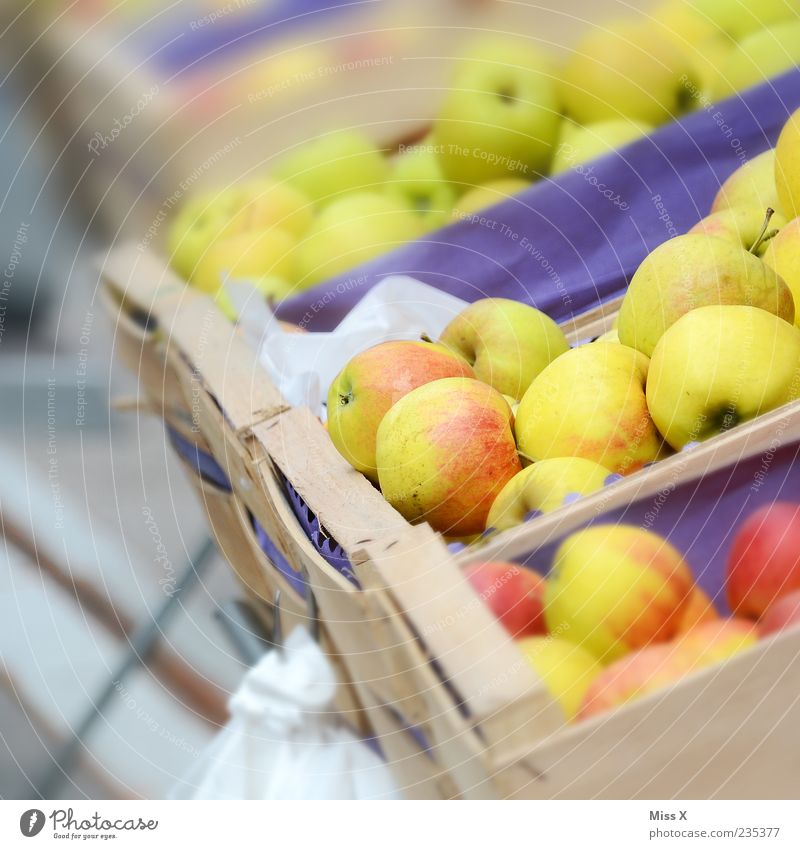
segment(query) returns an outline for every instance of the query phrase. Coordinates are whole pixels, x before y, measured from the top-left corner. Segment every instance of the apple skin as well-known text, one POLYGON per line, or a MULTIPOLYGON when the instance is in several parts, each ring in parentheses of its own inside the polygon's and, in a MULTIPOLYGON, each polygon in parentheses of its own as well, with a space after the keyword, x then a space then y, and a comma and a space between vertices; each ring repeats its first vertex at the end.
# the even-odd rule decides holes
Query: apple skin
POLYGON ((408 205, 419 218, 424 229, 429 230, 445 225, 449 220, 456 198, 455 190, 443 175, 437 155, 431 150, 422 147, 409 149, 396 158, 386 185, 387 195, 408 205))
POLYGON ((711 208, 711 213, 734 207, 753 207, 763 210, 771 208, 778 212, 782 210, 775 182, 775 149, 768 149, 739 167, 724 181, 715 198, 711 208))
POLYGON ((800 625, 800 590, 796 590, 785 595, 769 606, 758 624, 760 637, 766 637, 800 625))
POLYGON ((556 359, 535 378, 521 400, 515 419, 515 430, 520 454, 531 462, 560 457, 575 456, 591 460, 618 474, 629 474, 659 457, 663 448, 662 440, 648 411, 644 389, 648 370, 648 358, 633 349, 614 342, 594 342, 571 350, 556 359))
POLYGON ((781 598, 800 589, 800 503, 776 502, 754 511, 740 526, 733 541, 727 563, 725 587, 729 605, 736 614, 759 619, 781 598))
POLYGON ((516 177, 508 177, 488 181, 465 192, 456 202, 451 214, 452 220, 460 220, 471 217, 476 213, 484 209, 500 203, 530 187, 530 181, 516 177))
POLYGON ((315 203, 325 205, 345 194, 357 191, 380 191, 390 171, 387 159, 371 140, 360 132, 347 130, 330 133, 308 141, 283 157, 274 170, 275 177, 297 188, 315 203))
POLYGON ((490 507, 500 490, 521 468, 511 428, 512 411, 501 394, 482 382, 466 378, 444 378, 418 387, 395 403, 385 415, 378 428, 376 444, 376 462, 380 487, 386 500, 410 522, 427 521, 434 530, 455 538, 483 532, 490 507))
POLYGON ((374 346, 354 356, 332 382, 327 396, 328 431, 335 446, 354 468, 376 482, 378 478, 375 457, 376 434, 381 420, 394 403, 414 389, 426 383, 446 377, 474 377, 472 370, 467 363, 442 346, 428 342, 406 341, 389 341, 374 346))
POLYGON ((318 214, 305 238, 298 243, 296 252, 297 280, 301 288, 308 288, 420 236, 424 230, 420 220, 405 203, 374 192, 354 192, 330 203, 318 214))
POLYGON ((800 216, 800 108, 791 115, 781 132, 775 150, 775 181, 782 211, 790 220, 800 216))
POLYGON ((699 586, 695 586, 684 607, 678 626, 678 633, 686 632, 699 625, 719 620, 721 617, 710 598, 699 586))
POLYGON ((714 27, 726 33, 735 40, 739 40, 754 32, 791 17, 795 14, 792 5, 782 0, 761 0, 757 3, 735 2, 728 0, 687 0, 687 5, 714 27))
POLYGON ((554 83, 548 75, 524 68, 491 63, 475 63, 458 68, 433 128, 432 137, 444 174, 448 179, 466 186, 475 186, 494 179, 523 176, 530 181, 548 171, 561 119, 560 109, 554 83))
POLYGON ((546 580, 535 571, 514 563, 500 562, 487 562, 469 565, 465 570, 465 575, 472 586, 512 637, 517 638, 546 634, 543 611, 543 597, 546 580))
POLYGON ((778 234, 768 242, 763 255, 763 261, 772 268, 784 281, 792 293, 795 304, 795 325, 800 327, 800 218, 796 218, 783 226, 778 234))
POLYGON ((750 33, 733 48, 726 58, 712 88, 713 100, 720 100, 759 84, 788 70, 800 62, 800 20, 795 19, 778 23, 770 27, 750 33))
POLYGON ((647 386, 647 404, 657 427, 669 444, 678 451, 689 442, 702 441, 800 397, 800 329, 758 307, 735 305, 701 307, 688 312, 667 330, 657 344, 651 360, 647 386))
POLYGON ((742 652, 757 643, 757 634, 751 623, 735 619, 721 619, 699 625, 676 640, 646 647, 618 660, 601 671, 589 688, 578 713, 578 720, 587 719, 664 688, 697 671, 721 662, 742 652))
POLYGON ((607 154, 623 146, 650 133, 653 129, 652 125, 643 122, 620 119, 596 122, 581 126, 564 122, 557 149, 553 159, 551 174, 555 176, 576 166, 607 154))
POLYGON ((503 394, 519 400, 535 377, 550 363, 570 348, 563 332, 553 320, 543 313, 530 306, 513 300, 501 298, 485 298, 470 304, 449 323, 442 332, 439 341, 467 360, 472 366, 478 379, 484 381, 503 394))
POLYGON ((551 636, 534 636, 519 640, 517 644, 524 657, 531 665, 542 681, 545 688, 561 707, 568 722, 575 718, 589 688, 600 668, 596 659, 588 652, 566 640, 551 636))
POLYGON ((677 634, 686 606, 694 587, 692 574, 682 556, 673 546, 654 533, 633 526, 617 525, 596 525, 572 534, 562 542, 556 553, 545 591, 545 619, 549 632, 581 646, 604 663, 609 663, 631 651, 671 639, 677 634))
MULTIPOLYGON (((765 221, 766 208, 738 206, 732 208, 721 210, 703 218, 689 230, 689 234, 702 234, 727 240, 749 251, 759 238, 765 221)), ((780 213, 774 212, 769 221, 768 232, 779 231, 787 222, 780 213)), ((763 257, 774 236, 763 240, 755 253, 758 257, 763 257)))
POLYGON ((694 309, 713 304, 745 304, 766 310, 792 323, 795 316, 794 302, 789 287, 773 270, 758 258, 731 241, 698 233, 692 233, 676 237, 660 245, 647 256, 634 274, 620 307, 618 327, 620 341, 651 356, 664 332, 682 316, 694 309))
POLYGON ((566 113, 580 124, 625 118, 657 126, 684 112, 691 101, 690 90, 681 77, 693 79, 694 71, 686 53, 663 35, 662 28, 649 21, 622 20, 590 29, 573 50, 564 70, 560 90, 566 113))
POLYGON ((537 462, 515 475, 505 486, 494 501, 487 520, 487 527, 504 530, 523 523, 530 512, 534 510, 545 513, 561 508, 567 495, 586 495, 601 490, 611 474, 610 470, 592 461, 579 457, 547 459, 537 462))

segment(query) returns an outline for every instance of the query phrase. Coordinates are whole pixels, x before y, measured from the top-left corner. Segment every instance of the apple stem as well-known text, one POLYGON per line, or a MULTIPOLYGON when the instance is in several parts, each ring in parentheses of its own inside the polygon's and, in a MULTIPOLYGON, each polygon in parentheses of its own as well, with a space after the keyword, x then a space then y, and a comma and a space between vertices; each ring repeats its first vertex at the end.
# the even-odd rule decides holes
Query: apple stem
POLYGON ((435 344, 433 339, 425 332, 424 332, 420 334, 420 337, 421 341, 428 343, 435 344))
POLYGON ((769 223, 774 213, 774 209, 768 207, 766 211, 764 223, 758 237, 752 246, 750 247, 749 252, 755 255, 764 242, 772 238, 777 234, 778 230, 774 229, 768 232, 769 223))

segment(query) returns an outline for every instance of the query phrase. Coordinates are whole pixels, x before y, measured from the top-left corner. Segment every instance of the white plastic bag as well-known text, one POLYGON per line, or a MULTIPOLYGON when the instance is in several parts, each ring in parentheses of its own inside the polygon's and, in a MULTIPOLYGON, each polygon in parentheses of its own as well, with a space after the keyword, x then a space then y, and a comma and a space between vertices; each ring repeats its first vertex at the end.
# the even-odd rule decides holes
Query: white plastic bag
POLYGON ((173 794, 174 798, 250 800, 263 799, 384 799, 399 798, 384 762, 340 720, 331 705, 337 683, 332 667, 307 630, 298 627, 291 633, 282 649, 268 652, 260 662, 250 670, 229 703, 231 718, 173 794))

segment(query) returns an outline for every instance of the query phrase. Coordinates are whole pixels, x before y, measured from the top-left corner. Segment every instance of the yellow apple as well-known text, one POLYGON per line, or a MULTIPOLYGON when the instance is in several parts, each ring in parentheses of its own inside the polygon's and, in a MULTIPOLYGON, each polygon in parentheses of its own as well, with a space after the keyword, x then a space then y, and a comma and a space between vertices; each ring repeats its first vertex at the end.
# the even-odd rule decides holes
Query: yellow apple
POLYGON ((453 537, 482 533, 489 510, 500 489, 521 469, 511 428, 511 410, 502 395, 484 383, 467 378, 452 377, 433 381, 416 388, 396 402, 384 416, 378 428, 376 443, 376 462, 380 487, 386 500, 410 522, 425 521, 435 530, 453 537))
POLYGON ((562 131, 551 169, 554 176, 575 166, 607 154, 651 132, 654 127, 643 122, 624 119, 616 119, 592 123, 581 126, 565 121, 562 126, 562 131))
POLYGON ((712 213, 734 207, 753 207, 764 210, 771 208, 779 212, 782 208, 779 201, 775 179, 775 149, 768 149, 742 165, 725 180, 717 194, 711 208, 712 213))
POLYGON ((678 633, 683 611, 694 587, 691 571, 680 553, 660 536, 634 526, 618 525, 596 525, 574 533, 564 540, 556 552, 544 595, 545 619, 549 631, 587 650, 603 663, 608 663, 635 649, 670 639, 678 633))
POLYGON ((502 202, 530 187, 530 181, 515 177, 509 177, 489 181, 466 191, 455 203, 451 216, 455 220, 459 220, 469 217, 483 209, 502 202))
POLYGON ((738 305, 711 305, 692 310, 680 318, 663 334, 653 352, 647 384, 647 402, 654 421, 671 446, 678 450, 690 442, 701 441, 800 397, 800 328, 758 307, 738 305))
POLYGON ((441 345, 426 342, 408 341, 389 341, 374 346, 358 354, 349 361, 331 384, 327 397, 328 431, 339 452, 358 470, 377 482, 378 478, 375 458, 376 438, 378 427, 385 413, 401 398, 420 385, 446 377, 474 377, 472 370, 463 360, 441 345))
POLYGON ((561 638, 550 636, 534 636, 518 639, 517 645, 525 658, 541 679, 546 690, 559 703, 568 722, 575 718, 589 688, 602 668, 595 657, 580 647, 561 638))
POLYGON ((775 181, 782 211, 788 219, 792 219, 800 216, 800 108, 792 114, 782 130, 775 151, 775 181))
POLYGON ((795 218, 783 227, 779 233, 768 243, 762 260, 775 270, 790 288, 795 302, 795 323, 800 327, 800 218, 795 218))
POLYGON ((503 488, 493 503, 487 519, 487 527, 502 530, 521 524, 532 511, 547 513, 562 507, 568 497, 587 495, 601 489, 612 474, 610 470, 592 461, 579 457, 565 457, 548 459, 537 462, 515 475, 503 488))
POLYGON ((613 327, 602 334, 592 341, 596 342, 610 342, 619 343, 620 341, 617 327, 613 327))
POLYGON ((739 206, 721 210, 703 218, 688 231, 693 234, 699 233, 728 240, 760 257, 764 254, 771 240, 786 222, 782 215, 774 212, 769 217, 769 221, 765 228, 766 218, 765 209, 751 206, 739 206))
POLYGON ((658 458, 663 443, 648 412, 644 391, 649 359, 639 352, 618 343, 596 342, 570 350, 555 360, 536 377, 523 397, 516 415, 515 428, 520 453, 528 460, 536 462, 550 458, 574 456, 591 460, 616 473, 627 474, 658 458))
POLYGON ((708 22, 737 40, 742 39, 750 33, 792 17, 797 13, 793 3, 784 0, 758 0, 754 3, 749 0, 685 0, 687 5, 708 22))
POLYGON ((790 322, 794 321, 794 304, 789 288, 774 271, 757 257, 731 241, 698 233, 677 236, 659 246, 645 258, 633 276, 620 308, 618 329, 620 341, 650 356, 663 333, 684 314, 695 308, 712 304, 747 304, 768 310, 790 322))
POLYGON ((570 348, 563 332, 553 320, 535 308, 513 300, 501 298, 485 298, 477 301, 467 307, 448 324, 441 334, 440 342, 466 359, 474 369, 476 377, 492 386, 503 394, 519 400, 534 378, 551 362, 570 348))
POLYGON ((594 27, 578 42, 566 64, 561 85, 561 96, 569 116, 581 124, 626 118, 657 126, 684 112, 691 104, 691 90, 687 83, 692 81, 694 72, 686 53, 672 41, 664 37, 662 28, 651 21, 622 20, 594 27))

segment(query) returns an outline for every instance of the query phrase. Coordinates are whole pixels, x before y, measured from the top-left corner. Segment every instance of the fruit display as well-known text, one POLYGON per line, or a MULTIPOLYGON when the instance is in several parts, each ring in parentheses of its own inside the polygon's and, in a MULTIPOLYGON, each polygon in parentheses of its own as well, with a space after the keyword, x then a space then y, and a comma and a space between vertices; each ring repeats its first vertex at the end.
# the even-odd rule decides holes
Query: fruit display
MULTIPOLYGON (((486 35, 460 47, 440 102, 424 136, 409 143, 378 145, 358 129, 324 132, 284 151, 264 173, 190 198, 171 219, 167 245, 173 266, 188 283, 216 296, 228 279, 247 282, 274 304, 441 227, 468 219, 483 209, 520 192, 538 180, 556 176, 620 148, 673 119, 755 85, 800 61, 800 23, 790 4, 781 2, 724 4, 689 0, 666 0, 645 16, 632 16, 593 27, 561 55, 545 51, 532 36, 486 35)), ((754 159, 723 190, 713 211, 736 207, 737 213, 708 220, 699 231, 748 244, 768 204, 791 218, 797 154, 793 131, 788 128, 779 148, 787 179, 779 178, 777 191, 761 192, 758 183, 774 183, 767 160, 754 159)))

